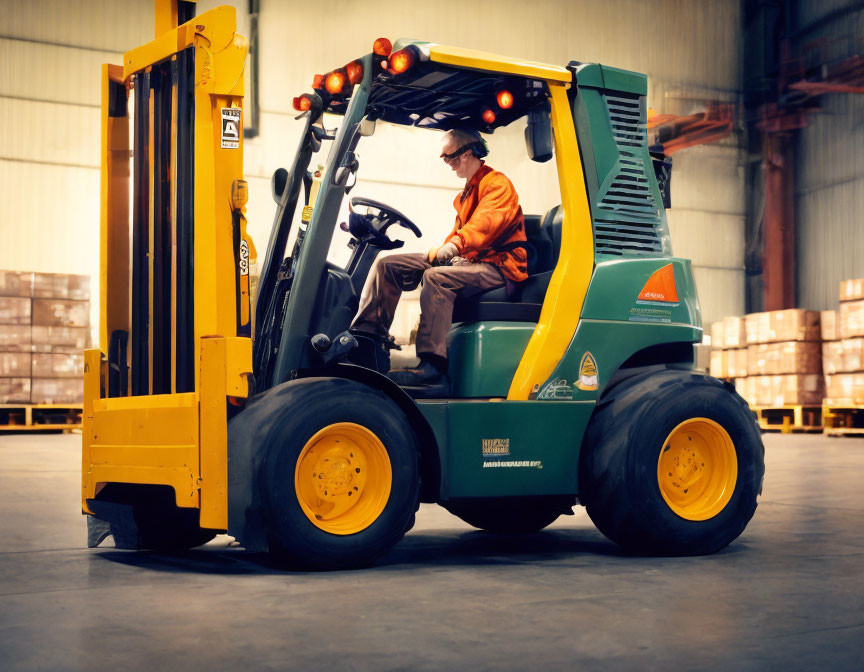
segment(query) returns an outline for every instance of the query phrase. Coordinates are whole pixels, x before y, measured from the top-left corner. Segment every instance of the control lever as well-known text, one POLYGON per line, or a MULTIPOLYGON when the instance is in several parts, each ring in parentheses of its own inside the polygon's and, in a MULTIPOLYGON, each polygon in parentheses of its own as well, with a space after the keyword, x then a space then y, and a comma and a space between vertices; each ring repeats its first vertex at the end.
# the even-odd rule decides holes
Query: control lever
POLYGON ((316 140, 320 141, 325 139, 328 140, 334 140, 338 129, 334 128, 332 131, 328 131, 322 126, 313 125, 311 128, 312 133, 316 140))
POLYGON ((331 346, 331 340, 325 333, 319 333, 310 339, 313 347, 316 351, 322 354, 328 351, 331 346))
POLYGON ((332 340, 325 334, 321 333, 312 337, 311 342, 313 347, 321 356, 324 364, 328 364, 335 360, 339 360, 345 357, 354 349, 359 346, 355 337, 347 331, 343 331, 332 340))

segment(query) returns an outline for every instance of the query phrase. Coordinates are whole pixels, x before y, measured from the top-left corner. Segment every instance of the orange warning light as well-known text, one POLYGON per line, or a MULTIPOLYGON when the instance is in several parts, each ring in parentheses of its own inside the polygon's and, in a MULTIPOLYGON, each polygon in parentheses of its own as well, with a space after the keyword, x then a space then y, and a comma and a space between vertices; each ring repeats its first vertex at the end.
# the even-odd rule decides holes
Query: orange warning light
POLYGON ((394 74, 399 74, 403 73, 412 67, 415 63, 416 57, 413 51, 409 48, 405 48, 391 55, 390 60, 390 71, 394 74))
POLYGON ((482 115, 482 119, 488 124, 494 123, 496 116, 492 110, 487 108, 483 111, 482 115))
POLYGON ((295 110, 303 112, 308 111, 311 107, 311 99, 305 94, 298 97, 293 98, 293 106, 295 110))
POLYGON ((349 83, 352 85, 359 84, 363 77, 363 66, 359 62, 355 61, 346 65, 345 69, 349 83))
POLYGON ((313 89, 319 90, 323 88, 323 82, 324 76, 320 74, 314 75, 312 85, 313 89))
POLYGON ((340 71, 336 70, 328 74, 325 79, 325 88, 327 92, 333 95, 340 93, 344 87, 346 79, 344 74, 340 71))
POLYGON ((638 296, 637 302, 649 302, 678 303, 679 301, 674 274, 674 268, 672 264, 667 264, 653 273, 647 281, 638 296))
POLYGON ((375 40, 373 47, 373 52, 377 55, 382 56, 385 58, 389 57, 392 50, 392 44, 389 39, 381 37, 375 40))
POLYGON ((514 100, 512 93, 507 90, 501 90, 497 93, 496 98, 498 105, 501 109, 509 109, 513 106, 514 100))

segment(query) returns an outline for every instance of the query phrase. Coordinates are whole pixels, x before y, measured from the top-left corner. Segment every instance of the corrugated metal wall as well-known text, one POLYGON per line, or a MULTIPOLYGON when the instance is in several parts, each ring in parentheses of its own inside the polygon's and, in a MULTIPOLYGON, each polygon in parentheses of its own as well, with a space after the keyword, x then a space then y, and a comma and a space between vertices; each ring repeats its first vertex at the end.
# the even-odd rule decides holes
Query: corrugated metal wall
MULTIPOLYGON (((436 2, 375 5, 341 0, 318 4, 283 0, 262 0, 260 16, 260 136, 246 144, 246 170, 250 184, 249 229, 263 251, 274 212, 268 181, 274 169, 290 162, 299 126, 295 121, 290 98, 308 89, 313 74, 340 65, 367 51, 376 36, 410 36, 560 64, 572 59, 600 62, 649 74, 649 104, 659 112, 686 114, 699 110, 706 93, 725 99, 738 88, 739 8, 737 0, 719 2, 610 0, 526 2, 519 0, 440 0, 436 2)), ((152 39, 153 17, 151 0, 36 0, 28 3, 0 0, 0 173, 5 196, 0 202, 0 225, 5 245, 0 246, 0 267, 94 274, 98 273, 98 227, 99 63, 120 61, 120 52, 152 39)), ((743 180, 735 147, 710 146, 687 150, 675 156, 670 224, 675 254, 693 258, 705 323, 744 309, 743 239, 744 219, 743 180)), ((406 248, 424 250, 438 243, 452 224, 452 198, 461 185, 438 158, 438 135, 401 128, 381 128, 362 150, 360 180, 354 192, 385 200, 415 218, 427 233, 421 241, 410 241, 406 248)), ((518 129, 505 129, 492 137, 490 163, 508 174, 517 186, 526 212, 541 212, 558 202, 553 164, 535 165, 525 158, 518 129)), ((246 8, 243 0, 227 3, 246 8)))
MULTIPOLYGON (((798 306, 812 309, 837 308, 839 282, 844 279, 864 276, 864 95, 840 93, 822 96, 820 112, 812 115, 810 124, 800 132, 797 145, 796 176, 796 213, 798 268, 798 306)), ((804 40, 811 45, 807 56, 809 61, 816 59, 827 62, 857 54, 864 56, 864 9, 845 14, 843 8, 861 7, 861 3, 848 0, 803 0, 798 3, 795 20, 798 31, 805 30, 804 40), (813 30, 806 28, 815 24, 820 26, 813 30), (826 16, 832 19, 822 24, 826 16)))

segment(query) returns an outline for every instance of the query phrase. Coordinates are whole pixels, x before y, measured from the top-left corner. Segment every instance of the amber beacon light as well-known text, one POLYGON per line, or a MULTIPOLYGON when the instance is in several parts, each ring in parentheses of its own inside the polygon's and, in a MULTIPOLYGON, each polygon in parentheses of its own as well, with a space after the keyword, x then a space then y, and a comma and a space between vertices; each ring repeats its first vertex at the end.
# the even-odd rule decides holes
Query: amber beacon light
POLYGON ((497 93, 496 98, 498 106, 502 109, 509 109, 513 106, 514 100, 513 96, 511 92, 507 90, 501 90, 497 93))
POLYGON ((293 106, 295 110, 302 112, 308 111, 311 107, 311 99, 305 95, 293 98, 293 106))
POLYGON ((345 74, 337 70, 328 74, 325 79, 325 83, 324 83, 326 91, 332 95, 340 93, 344 87, 346 79, 345 74))
POLYGON ((354 85, 360 83, 363 77, 363 66, 359 62, 355 61, 346 65, 345 68, 348 80, 351 85, 354 85))
POLYGON ((236 211, 242 210, 248 201, 248 183, 244 180, 238 180, 233 180, 231 192, 231 199, 232 209, 236 211))
POLYGON ((392 51, 392 44, 388 38, 377 38, 373 45, 373 52, 377 55, 385 58, 389 57, 392 51))
POLYGON ((402 74, 411 68, 414 64, 416 60, 416 56, 412 50, 408 48, 397 51, 390 56, 389 67, 390 72, 394 74, 402 74))

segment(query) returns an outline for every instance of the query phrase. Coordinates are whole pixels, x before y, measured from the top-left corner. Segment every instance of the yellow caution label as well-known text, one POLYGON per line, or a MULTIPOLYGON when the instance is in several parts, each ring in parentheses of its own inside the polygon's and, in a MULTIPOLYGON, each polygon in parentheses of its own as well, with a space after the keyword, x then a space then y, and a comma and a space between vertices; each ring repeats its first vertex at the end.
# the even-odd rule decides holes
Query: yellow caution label
POLYGON ((303 207, 301 221, 308 224, 311 220, 312 215, 313 211, 313 206, 307 205, 303 207))
POLYGON ((596 361, 591 352, 585 352, 580 363, 580 375, 579 379, 576 383, 577 388, 584 391, 590 391, 597 390, 599 386, 598 369, 596 361))

